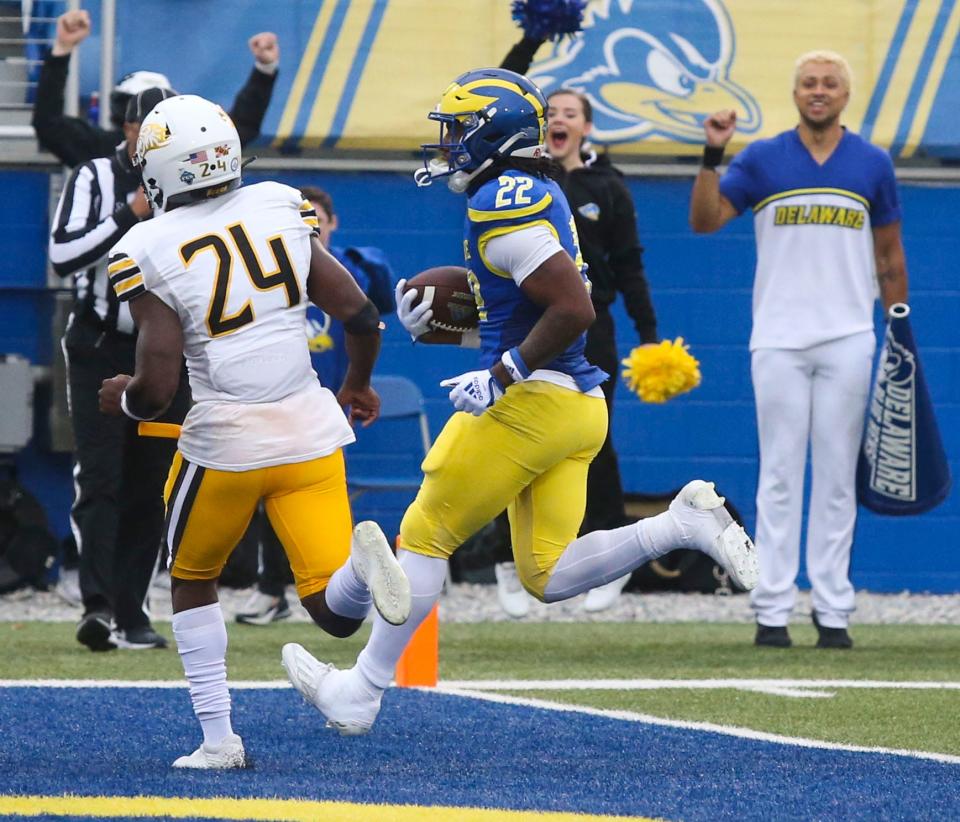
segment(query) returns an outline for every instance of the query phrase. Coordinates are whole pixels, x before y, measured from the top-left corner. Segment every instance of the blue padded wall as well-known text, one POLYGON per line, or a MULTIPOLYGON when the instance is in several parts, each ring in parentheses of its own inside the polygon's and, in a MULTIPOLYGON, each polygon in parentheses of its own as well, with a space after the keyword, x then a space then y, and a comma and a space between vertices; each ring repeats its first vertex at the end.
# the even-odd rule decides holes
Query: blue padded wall
MULTIPOLYGON (((695 475, 715 480, 753 526, 757 467, 756 431, 749 371, 750 297, 755 259, 751 218, 743 216, 715 236, 697 237, 686 227, 690 181, 632 177, 627 181, 636 201, 647 270, 663 339, 683 335, 702 364, 703 386, 663 406, 645 406, 620 386, 613 425, 627 491, 650 493, 671 490, 695 475)), ((954 474, 960 469, 960 339, 956 318, 960 316, 960 294, 952 262, 960 257, 960 241, 951 220, 960 205, 959 187, 907 184, 901 186, 914 329, 954 474)), ((407 173, 254 173, 250 180, 275 179, 294 185, 321 185, 333 195, 341 226, 334 239, 337 245, 377 245, 387 250, 398 276, 408 276, 433 265, 460 262, 463 200, 440 186, 418 191, 407 173)), ((899 519, 884 518, 863 512, 858 521, 852 576, 857 587, 877 590, 960 591, 960 554, 956 535, 960 519, 956 490, 939 509, 922 516, 899 519)), ((409 375, 424 391, 434 437, 451 411, 439 380, 473 367, 473 353, 445 347, 413 346, 397 322, 388 320, 379 371, 409 375)), ((42 300, 10 293, 6 267, 3 271, 0 336, 5 346, 43 361, 47 335, 42 300)), ((24 206, 0 208, 0 232, 7 243, 17 242, 31 269, 43 270, 46 194, 29 199, 31 213, 24 206)), ((395 532, 409 494, 366 495, 358 501, 356 516, 380 518, 389 534, 395 532)), ((615 310, 621 351, 625 354, 638 341, 619 305, 615 310)), ((16 172, 17 185, 26 186, 33 173, 16 172)), ((49 498, 50 506, 62 507, 63 493, 49 498)), ((65 522, 65 512, 53 511, 56 523, 65 522)))

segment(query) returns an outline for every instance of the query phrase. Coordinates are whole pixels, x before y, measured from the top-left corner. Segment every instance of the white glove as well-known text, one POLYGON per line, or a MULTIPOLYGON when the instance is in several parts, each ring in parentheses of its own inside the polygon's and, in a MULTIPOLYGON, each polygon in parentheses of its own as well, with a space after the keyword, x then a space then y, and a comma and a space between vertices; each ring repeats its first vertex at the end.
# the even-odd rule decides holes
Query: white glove
POLYGON ((397 307, 397 316, 404 327, 411 335, 414 340, 431 330, 430 321, 433 316, 432 305, 433 289, 425 290, 424 298, 415 307, 413 304, 419 292, 416 288, 412 288, 404 293, 406 279, 401 279, 397 284, 395 291, 397 307))
POLYGON ((452 387, 449 397, 456 410, 470 413, 476 416, 482 415, 484 411, 495 403, 503 395, 504 390, 497 379, 490 370, 479 370, 464 373, 456 377, 445 380, 439 384, 443 387, 452 387))

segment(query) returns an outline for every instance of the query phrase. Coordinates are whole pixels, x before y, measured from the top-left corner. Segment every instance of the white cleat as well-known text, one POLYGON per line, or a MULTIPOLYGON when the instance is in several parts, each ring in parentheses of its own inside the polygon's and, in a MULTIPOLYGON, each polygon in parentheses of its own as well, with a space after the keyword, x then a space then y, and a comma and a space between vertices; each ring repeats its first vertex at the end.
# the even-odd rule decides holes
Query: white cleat
POLYGON ((587 594, 584 601, 584 610, 588 612, 602 612, 613 606, 620 597, 623 590, 631 578, 632 574, 628 573, 606 584, 591 589, 587 594))
POLYGON ((370 591, 375 608, 387 622, 394 625, 401 625, 408 619, 411 609, 411 597, 409 581, 404 573, 379 526, 373 521, 363 521, 354 526, 351 555, 354 570, 370 591))
POLYGON ((756 548, 742 527, 736 523, 723 505, 724 499, 715 492, 714 484, 700 480, 693 480, 684 487, 670 504, 669 510, 682 532, 684 547, 695 548, 707 554, 726 570, 734 584, 747 591, 751 590, 757 585, 759 578, 759 566, 756 548))
POLYGON ((172 767, 177 768, 204 769, 237 769, 250 767, 250 763, 246 755, 241 737, 235 734, 228 735, 218 746, 208 746, 205 742, 190 755, 182 756, 175 760, 172 767))
POLYGON ((511 617, 517 619, 525 617, 530 611, 532 596, 524 589, 517 573, 515 563, 511 562, 495 563, 494 567, 497 586, 498 600, 503 610, 511 617))
POLYGON ((343 736, 363 735, 369 732, 379 712, 382 693, 358 685, 358 673, 354 670, 341 672, 332 665, 320 662, 300 645, 295 643, 288 643, 282 647, 282 663, 290 681, 308 703, 317 708, 327 720, 326 727, 335 729, 343 736))

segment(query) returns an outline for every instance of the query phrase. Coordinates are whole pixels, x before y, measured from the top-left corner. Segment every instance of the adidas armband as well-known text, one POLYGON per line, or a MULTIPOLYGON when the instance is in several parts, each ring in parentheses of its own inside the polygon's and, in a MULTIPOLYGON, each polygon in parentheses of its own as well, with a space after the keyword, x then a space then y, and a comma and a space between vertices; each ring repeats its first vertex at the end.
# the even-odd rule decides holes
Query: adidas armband
POLYGON ((521 382, 530 376, 530 370, 523 360, 517 346, 507 351, 501 356, 501 362, 508 373, 514 382, 521 382))

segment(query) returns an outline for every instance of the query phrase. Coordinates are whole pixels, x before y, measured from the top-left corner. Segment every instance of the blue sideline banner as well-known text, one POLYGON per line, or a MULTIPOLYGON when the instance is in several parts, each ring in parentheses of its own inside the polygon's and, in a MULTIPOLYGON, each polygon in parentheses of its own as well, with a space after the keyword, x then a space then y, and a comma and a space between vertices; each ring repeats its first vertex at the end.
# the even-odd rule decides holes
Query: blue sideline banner
POLYGON ((869 406, 857 473, 858 502, 878 514, 907 515, 924 513, 940 504, 951 490, 951 475, 908 317, 911 309, 900 302, 889 309, 889 320, 869 406))

